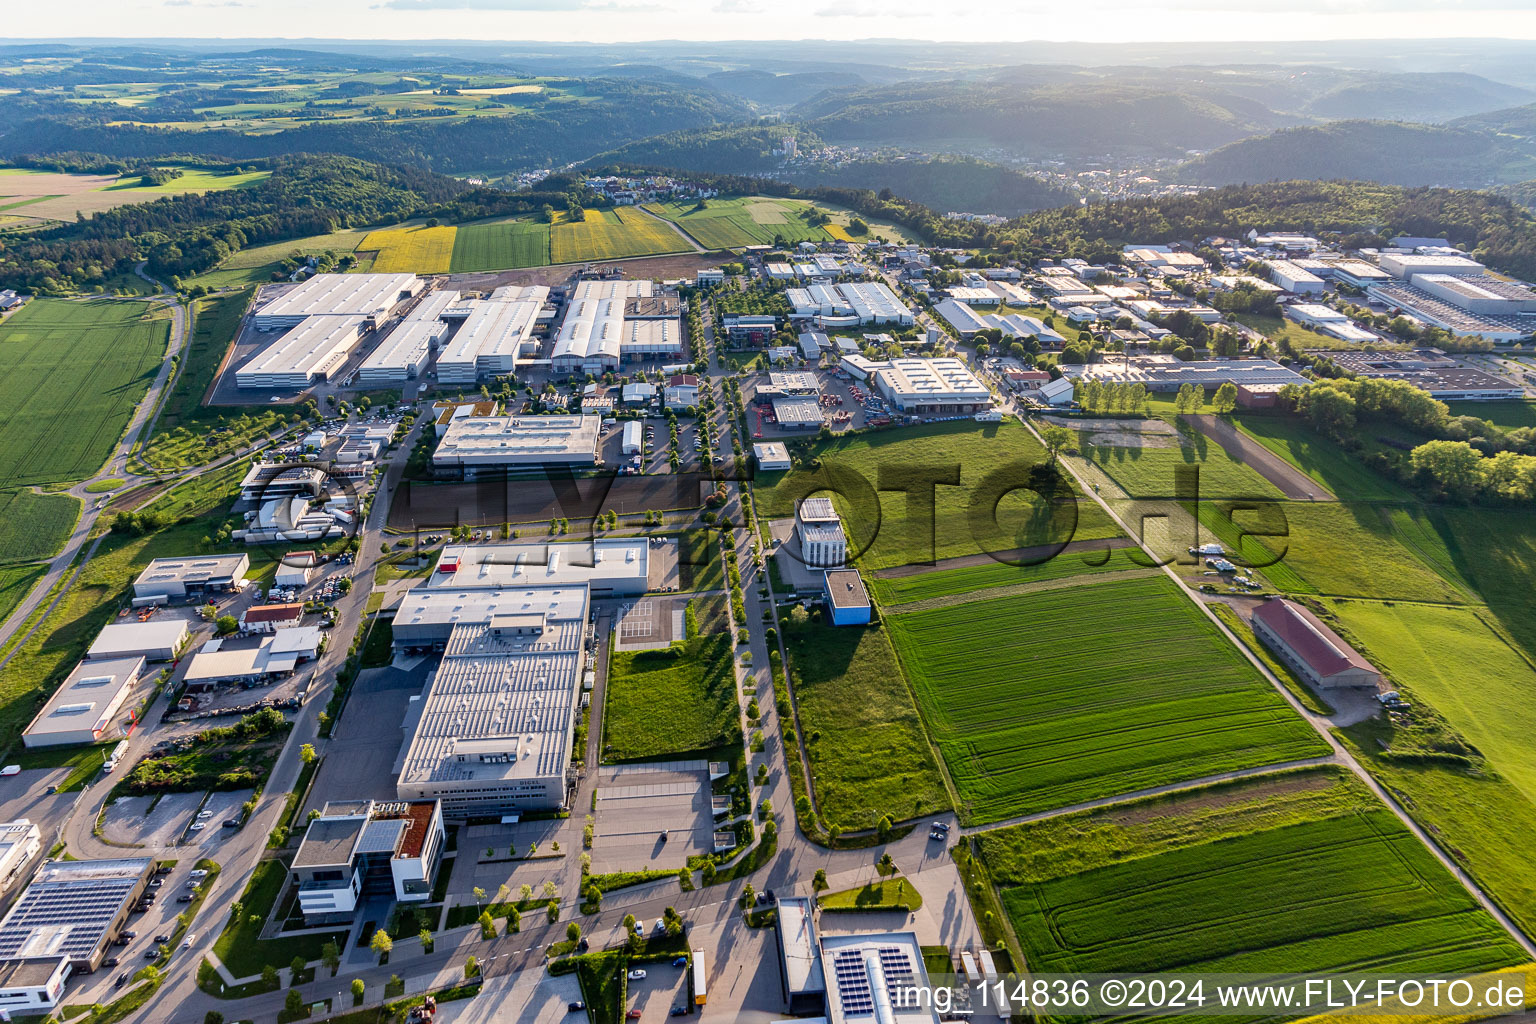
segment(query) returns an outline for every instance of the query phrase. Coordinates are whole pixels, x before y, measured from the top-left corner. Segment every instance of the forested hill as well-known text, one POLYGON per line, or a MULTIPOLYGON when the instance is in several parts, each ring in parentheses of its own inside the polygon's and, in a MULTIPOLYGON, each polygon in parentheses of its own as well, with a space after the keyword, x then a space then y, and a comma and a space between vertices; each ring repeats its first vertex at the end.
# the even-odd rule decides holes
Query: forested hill
POLYGON ((1076 255, 1092 259, 1111 259, 1125 243, 1193 242, 1212 235, 1234 237, 1253 229, 1288 230, 1341 235, 1350 246, 1381 244, 1396 234, 1445 237, 1494 266, 1527 277, 1536 276, 1536 217, 1506 198, 1483 192, 1344 181, 1291 181, 1211 189, 1187 196, 1129 200, 1037 212, 1009 222, 995 232, 1000 240, 1011 242, 1026 253, 1076 255))
POLYGON ((587 83, 598 97, 587 102, 553 100, 526 112, 506 115, 400 121, 321 121, 263 135, 214 128, 194 130, 108 123, 111 113, 54 113, 22 119, 0 136, 0 160, 30 154, 75 150, 133 159, 159 159, 179 155, 242 161, 300 153, 336 153, 372 161, 418 166, 446 174, 501 173, 534 167, 563 165, 628 141, 667 132, 735 123, 751 115, 743 101, 708 89, 627 79, 594 79, 587 83))
MULTIPOLYGON (((463 182, 418 169, 390 167, 341 156, 301 157, 259 162, 251 166, 270 167, 272 175, 251 187, 176 195, 98 213, 85 220, 0 241, 0 286, 44 294, 89 290, 146 258, 152 273, 165 279, 206 271, 243 247, 331 232, 339 228, 394 223, 415 216, 435 216, 454 221, 538 211, 547 203, 564 205, 570 192, 583 201, 595 201, 574 179, 549 179, 550 191, 510 192, 466 186, 463 182)), ((88 154, 74 154, 68 163, 83 167, 93 160, 88 154)))
POLYGON ((1406 185, 1440 185, 1475 188, 1536 177, 1536 145, 1529 136, 1523 138, 1476 125, 1474 118, 1442 125, 1384 121, 1344 121, 1318 126, 1292 128, 1232 143, 1183 165, 1178 172, 1179 181, 1208 185, 1277 180, 1346 178, 1406 185))

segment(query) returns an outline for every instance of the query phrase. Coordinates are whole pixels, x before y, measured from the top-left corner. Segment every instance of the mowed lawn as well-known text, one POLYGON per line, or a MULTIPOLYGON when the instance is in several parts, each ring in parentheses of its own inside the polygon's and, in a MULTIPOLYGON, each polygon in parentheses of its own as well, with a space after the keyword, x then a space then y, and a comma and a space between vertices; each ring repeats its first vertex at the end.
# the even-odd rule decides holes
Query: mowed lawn
POLYGON ((530 221, 500 221, 459 226, 454 241, 451 262, 452 273, 468 273, 541 266, 550 263, 549 225, 530 221))
MULTIPOLYGON (((1147 824, 1141 818, 1164 810, 1157 803, 1050 823, 1042 830, 1026 825, 983 840, 983 854, 996 863, 1004 907, 1033 970, 1051 972, 1143 972, 1182 971, 1305 974, 1339 971, 1382 973, 1461 974, 1511 966, 1528 961, 1519 947, 1392 813, 1365 794, 1350 802, 1301 800, 1288 815, 1252 806, 1237 807, 1231 822, 1169 807, 1172 817, 1147 824), (1077 844, 1098 839, 1111 828, 1146 840, 1125 849, 1119 862, 1080 864, 1077 844), (1003 845, 1030 849, 1033 870, 1022 870, 1003 845)), ((1288 794, 1271 795, 1275 808, 1285 808, 1288 794)))
POLYGON ((549 227, 551 263, 558 264, 605 260, 690 251, 688 243, 669 225, 635 208, 618 207, 604 210, 587 209, 584 221, 576 222, 561 220, 549 227))
POLYGON ((82 509, 80 500, 68 494, 41 494, 25 489, 0 491, 0 563, 17 562, 50 558, 62 547, 77 523, 82 509))
POLYGON ((359 252, 375 251, 378 255, 371 266, 374 273, 446 273, 450 271, 455 245, 456 228, 452 226, 412 226, 370 232, 358 245, 359 252))
POLYGON ((1169 439, 1171 447, 1139 447, 1091 445, 1082 448, 1081 455, 1109 475, 1130 498, 1167 498, 1181 496, 1176 483, 1176 468, 1186 466, 1199 467, 1199 492, 1202 499, 1249 498, 1281 499, 1283 495, 1259 473, 1250 467, 1232 459, 1220 445, 1188 427, 1178 424, 1179 439, 1169 439))
POLYGON ((38 298, 0 323, 0 489, 85 479, 101 469, 160 365, 169 337, 170 313, 141 301, 98 299, 86 301, 38 298))
POLYGON ((1232 417, 1239 430, 1319 483, 1341 501, 1391 501, 1412 500, 1414 496, 1398 483, 1371 470, 1355 458, 1305 424, 1288 416, 1247 413, 1232 417))
POLYGON ((720 633, 690 638, 664 650, 613 652, 608 676, 604 731, 605 759, 632 760, 672 759, 683 755, 698 754, 741 738, 730 634, 720 633))
POLYGON ((838 627, 811 623, 785 627, 785 640, 794 674, 795 696, 806 741, 818 803, 823 819, 846 830, 874 827, 885 813, 902 820, 949 808, 949 797, 932 749, 924 733, 911 692, 895 660, 885 629, 866 627, 838 627))
POLYGON ((1095 503, 1076 495, 1064 475, 1044 490, 1064 496, 1062 502, 1049 502, 1027 486, 1040 481, 1033 472, 1045 463, 1045 452, 1031 434, 1016 421, 982 425, 966 420, 894 429, 812 443, 820 468, 759 475, 756 493, 760 512, 770 518, 793 517, 797 501, 817 493, 831 494, 850 534, 850 552, 864 569, 875 569, 1078 540, 1119 536, 1119 530, 1095 503), (926 494, 919 477, 958 479, 959 484, 934 486, 933 518, 912 511, 904 485, 926 494))
POLYGON ((887 619, 893 642, 963 803, 962 818, 981 823, 1232 770, 1326 754, 1326 744, 1166 578, 1150 577, 1106 582, 892 616, 887 619))

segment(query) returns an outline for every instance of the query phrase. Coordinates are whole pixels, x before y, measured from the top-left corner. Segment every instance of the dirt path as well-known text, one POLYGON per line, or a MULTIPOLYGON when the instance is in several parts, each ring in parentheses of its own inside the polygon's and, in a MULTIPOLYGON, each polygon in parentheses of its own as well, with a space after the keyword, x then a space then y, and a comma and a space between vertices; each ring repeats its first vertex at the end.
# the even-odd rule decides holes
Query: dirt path
POLYGON ((1242 432, 1231 423, 1211 414, 1181 416, 1182 418, 1217 443, 1236 461, 1248 464, 1282 492, 1287 499, 1333 501, 1335 496, 1320 484, 1242 432))
POLYGON ((940 571, 985 565, 1001 561, 1016 561, 1027 562, 1044 560, 1050 557, 1083 551, 1093 551, 1134 547, 1136 542, 1126 537, 1072 541, 1059 548, 1055 545, 1040 545, 993 553, 985 553, 941 559, 929 564, 906 565, 879 570, 874 573, 877 578, 890 579, 910 577, 940 571))
POLYGON ((646 216, 660 223, 664 224, 671 229, 680 237, 696 252, 704 253, 707 249, 686 232, 681 225, 658 216, 640 206, 631 207, 637 210, 646 216))

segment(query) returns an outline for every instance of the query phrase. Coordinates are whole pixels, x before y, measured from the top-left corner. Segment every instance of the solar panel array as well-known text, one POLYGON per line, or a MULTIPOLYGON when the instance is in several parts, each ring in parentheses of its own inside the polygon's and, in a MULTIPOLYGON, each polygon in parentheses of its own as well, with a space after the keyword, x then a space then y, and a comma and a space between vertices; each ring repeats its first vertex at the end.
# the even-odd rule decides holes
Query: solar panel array
POLYGON ((845 1017, 873 1015, 874 1002, 862 950, 841 950, 834 955, 833 965, 841 1011, 845 1017))
POLYGON ((47 931, 67 931, 67 935, 57 952, 83 959, 90 955, 138 882, 138 876, 133 877, 84 880, 58 884, 39 883, 29 888, 0 928, 0 958, 15 956, 35 934, 47 931))

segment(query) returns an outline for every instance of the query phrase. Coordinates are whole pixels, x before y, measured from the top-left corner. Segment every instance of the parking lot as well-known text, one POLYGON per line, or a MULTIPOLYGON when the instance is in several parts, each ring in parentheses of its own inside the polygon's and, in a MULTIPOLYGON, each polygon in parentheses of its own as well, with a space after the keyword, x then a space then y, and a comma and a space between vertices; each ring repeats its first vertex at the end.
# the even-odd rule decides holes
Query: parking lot
POLYGON ((601 768, 596 796, 595 837, 591 853, 594 873, 627 870, 672 870, 685 866, 688 856, 712 852, 713 825, 707 769, 705 762, 675 762, 646 765, 622 765, 601 768))
POLYGON ((159 796, 131 796, 118 798, 107 810, 102 823, 102 836, 112 842, 135 845, 151 852, 195 848, 183 854, 191 857, 213 856, 212 850, 234 831, 221 827, 224 820, 238 818, 242 804, 254 796, 254 789, 220 792, 167 793, 159 796), (191 827, 200 823, 202 828, 191 827))
POLYGON ((687 968, 673 966, 669 961, 643 965, 646 978, 629 980, 627 988, 628 999, 627 1012, 639 1010, 639 1020, 659 1021, 668 1019, 673 1008, 686 1005, 688 997, 687 968))
POLYGON ((394 765, 404 738, 402 725, 411 697, 420 693, 434 659, 414 658, 410 669, 385 667, 362 670, 354 686, 354 691, 328 743, 306 807, 318 809, 328 798, 395 800, 396 794, 394 765))
POLYGON ((442 1003, 435 1019, 435 1024, 500 1024, 507 1021, 516 1021, 520 1024, 553 1024, 587 1019, 585 1015, 573 1014, 569 1009, 570 1003, 582 1000, 579 982, 575 973, 556 977, 542 970, 530 970, 488 978, 478 998, 442 1003))

